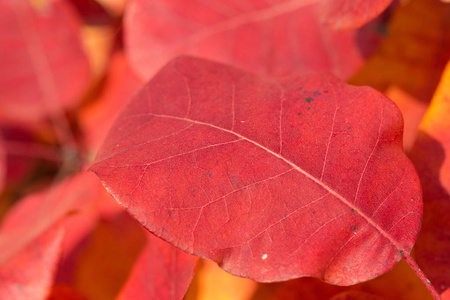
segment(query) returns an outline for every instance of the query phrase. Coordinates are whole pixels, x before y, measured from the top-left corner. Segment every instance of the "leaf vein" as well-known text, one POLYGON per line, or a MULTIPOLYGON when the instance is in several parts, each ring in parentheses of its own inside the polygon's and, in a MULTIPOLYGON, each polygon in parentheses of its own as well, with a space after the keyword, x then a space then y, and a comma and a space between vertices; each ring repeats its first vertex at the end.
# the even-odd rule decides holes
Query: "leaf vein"
MULTIPOLYGON (((397 249, 403 249, 397 241, 386 231, 382 228, 368 216, 357 208, 354 204, 349 201, 333 189, 298 166, 287 159, 269 149, 254 141, 240 134, 215 125, 199 121, 177 117, 176 116, 148 113, 151 115, 157 117, 171 119, 183 120, 197 124, 207 126, 218 130, 227 132, 235 135, 241 139, 246 141, 266 151, 273 156, 278 158, 283 161, 289 165, 294 169, 322 187, 339 200, 350 208, 358 213, 362 217, 372 226, 391 242, 397 249)), ((382 121, 381 119, 379 129, 380 134, 382 121)))

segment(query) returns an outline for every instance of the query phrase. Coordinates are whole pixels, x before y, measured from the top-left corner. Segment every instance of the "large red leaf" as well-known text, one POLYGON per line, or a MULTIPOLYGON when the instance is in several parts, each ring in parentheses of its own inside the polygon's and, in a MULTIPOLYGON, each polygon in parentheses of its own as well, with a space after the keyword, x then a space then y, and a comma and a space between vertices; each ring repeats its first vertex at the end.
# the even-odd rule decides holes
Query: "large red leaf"
POLYGON ((351 87, 331 75, 313 75, 275 80, 261 78, 227 66, 195 58, 179 58, 169 64, 137 95, 114 125, 92 168, 112 195, 149 230, 185 251, 214 260, 230 273, 263 281, 274 281, 303 276, 315 276, 333 284, 347 285, 371 278, 387 271, 404 255, 408 256, 417 235, 422 213, 421 190, 415 170, 402 151, 402 117, 394 103, 370 88, 351 87))
POLYGON ((363 25, 377 16, 393 1, 391 0, 369 0, 371 1, 363 0, 324 0, 322 3, 322 9, 321 13, 322 21, 336 29, 349 29, 356 28, 363 25))
POLYGON ((167 299, 169 300, 182 299, 190 284, 194 274, 194 270, 197 262, 197 258, 181 251, 169 244, 156 237, 153 234, 147 233, 147 243, 135 265, 127 282, 121 292, 118 298, 120 300, 159 299, 167 299))
POLYGON ((90 72, 88 62, 79 39, 79 22, 75 14, 66 1, 62 0, 46 1, 40 7, 33 7, 30 0, 0 0, 0 26, 2 30, 0 34, 0 47, 2 51, 0 58, 0 117, 8 119, 27 121, 38 119, 55 112, 74 107, 89 83, 90 72))
POLYGON ((320 22, 317 11, 319 5, 310 5, 318 0, 280 0, 272 1, 250 0, 235 1, 226 0, 194 1, 164 0, 134 0, 128 7, 125 18, 125 39, 129 58, 132 66, 145 80, 153 75, 166 63, 175 56, 182 54, 195 55, 232 64, 262 75, 280 76, 296 73, 306 73, 314 71, 330 71, 341 77, 349 77, 361 66, 363 60, 357 46, 355 31, 340 32, 332 30, 320 22))

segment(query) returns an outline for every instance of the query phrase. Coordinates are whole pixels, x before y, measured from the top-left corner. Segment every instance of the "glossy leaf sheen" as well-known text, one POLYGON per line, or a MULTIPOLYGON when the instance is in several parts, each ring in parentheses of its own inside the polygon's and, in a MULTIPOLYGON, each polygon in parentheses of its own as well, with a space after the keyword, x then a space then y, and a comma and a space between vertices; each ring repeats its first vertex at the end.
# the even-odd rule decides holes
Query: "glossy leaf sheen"
POLYGON ((91 169, 97 174, 110 193, 148 229, 183 250, 218 262, 224 270, 236 275, 262 281, 277 281, 303 276, 314 276, 333 284, 348 285, 374 277, 388 271, 403 255, 407 255, 415 241, 422 213, 421 191, 416 172, 402 150, 402 117, 394 103, 372 89, 351 87, 331 75, 322 74, 271 80, 255 76, 227 66, 195 58, 183 57, 173 61, 157 74, 134 99, 116 122, 91 169))

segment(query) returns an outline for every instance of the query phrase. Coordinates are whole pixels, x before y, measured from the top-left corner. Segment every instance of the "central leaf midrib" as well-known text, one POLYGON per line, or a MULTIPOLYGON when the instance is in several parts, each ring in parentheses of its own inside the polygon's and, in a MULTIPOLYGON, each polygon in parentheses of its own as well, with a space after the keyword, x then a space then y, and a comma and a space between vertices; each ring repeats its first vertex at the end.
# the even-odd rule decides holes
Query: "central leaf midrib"
POLYGON ((288 164, 293 168, 311 180, 319 185, 343 203, 353 210, 363 218, 382 235, 388 239, 398 250, 404 250, 395 239, 375 222, 345 198, 329 186, 309 173, 287 159, 275 152, 248 138, 233 131, 211 124, 203 122, 185 118, 167 115, 154 114, 152 112, 150 115, 157 117, 173 119, 185 121, 200 125, 211 127, 218 130, 232 134, 264 150, 270 154, 278 158, 288 164))

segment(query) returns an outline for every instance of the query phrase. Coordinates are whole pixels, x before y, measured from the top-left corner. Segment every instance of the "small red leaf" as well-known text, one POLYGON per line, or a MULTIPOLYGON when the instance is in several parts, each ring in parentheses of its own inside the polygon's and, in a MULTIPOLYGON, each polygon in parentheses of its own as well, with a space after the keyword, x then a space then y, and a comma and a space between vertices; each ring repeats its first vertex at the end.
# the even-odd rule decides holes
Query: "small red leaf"
POLYGON ((0 3, 0 26, 2 30, 0 34, 0 47, 2 51, 0 58, 0 117, 10 120, 16 120, 27 121, 39 119, 49 114, 73 107, 78 101, 89 83, 90 71, 88 62, 79 39, 79 22, 74 12, 66 1, 62 0, 48 1, 40 7, 33 7, 28 0, 7 1, 3 0, 0 3))
POLYGON ((230 273, 263 281, 277 281, 303 276, 315 276, 333 284, 348 285, 372 278, 387 271, 404 255, 408 255, 417 235, 422 214, 421 190, 416 172, 402 150, 402 117, 396 105, 373 89, 351 87, 333 76, 321 74, 272 80, 258 77, 224 65, 194 58, 180 58, 173 61, 157 74, 134 99, 114 125, 92 168, 112 195, 149 230, 185 251, 214 260, 230 273))
POLYGON ((142 78, 148 79, 173 57, 183 54, 193 55, 228 63, 262 75, 278 76, 321 71, 329 71, 343 78, 351 76, 361 65, 363 60, 357 44, 355 31, 339 32, 331 29, 320 22, 317 11, 318 5, 310 5, 318 0, 281 0, 271 1, 249 0, 210 0, 206 2, 196 1, 189 2, 174 0, 135 0, 129 5, 125 17, 125 39, 128 55, 132 66, 142 78))
POLYGON ((82 208, 86 205, 92 204, 100 196, 99 184, 95 182, 95 178, 83 172, 82 174, 75 175, 61 182, 49 190, 43 192, 32 194, 23 199, 13 207, 13 213, 9 213, 1 223, 0 238, 0 265, 6 262, 15 254, 53 226, 70 212, 82 208))
MULTIPOLYGON (((7 261, 0 265, 0 299, 26 300, 28 299, 45 300, 50 291, 54 275, 60 254, 63 236, 63 231, 59 223, 55 226, 43 233, 25 247, 19 251, 7 261)), ((25 219, 28 215, 21 215, 25 219)))
POLYGON ((182 299, 190 284, 194 274, 194 270, 197 262, 197 258, 181 251, 164 241, 156 237, 153 234, 147 233, 147 243, 136 263, 131 275, 120 294, 118 300, 160 299, 167 299, 169 300, 182 299))

